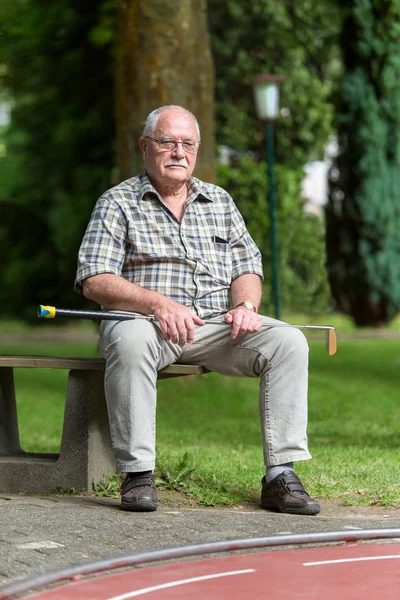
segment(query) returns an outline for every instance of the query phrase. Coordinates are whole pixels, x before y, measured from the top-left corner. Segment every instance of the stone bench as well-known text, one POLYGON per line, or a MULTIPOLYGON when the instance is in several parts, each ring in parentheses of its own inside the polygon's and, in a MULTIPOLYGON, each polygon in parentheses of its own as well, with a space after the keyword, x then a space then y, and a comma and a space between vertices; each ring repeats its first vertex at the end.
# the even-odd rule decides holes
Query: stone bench
MULTIPOLYGON (((91 491, 93 484, 103 480, 105 476, 113 474, 116 469, 111 447, 108 420, 104 390, 104 360, 95 358, 75 358, 32 356, 0 356, 0 492, 13 493, 45 493, 72 488, 91 491), (60 454, 25 452, 20 446, 14 377, 15 368, 44 368, 69 370, 60 454)), ((159 379, 207 373, 207 369, 197 365, 174 364, 160 371, 158 375, 159 379)))

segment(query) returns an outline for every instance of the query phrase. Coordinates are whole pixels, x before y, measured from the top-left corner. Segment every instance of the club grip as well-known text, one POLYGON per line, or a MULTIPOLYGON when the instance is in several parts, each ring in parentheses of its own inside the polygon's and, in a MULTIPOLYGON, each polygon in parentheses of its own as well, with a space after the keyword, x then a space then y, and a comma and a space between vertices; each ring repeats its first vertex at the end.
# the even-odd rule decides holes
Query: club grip
POLYGON ((56 308, 52 306, 49 306, 39 305, 37 312, 37 316, 40 318, 51 319, 55 318, 56 314, 56 308))

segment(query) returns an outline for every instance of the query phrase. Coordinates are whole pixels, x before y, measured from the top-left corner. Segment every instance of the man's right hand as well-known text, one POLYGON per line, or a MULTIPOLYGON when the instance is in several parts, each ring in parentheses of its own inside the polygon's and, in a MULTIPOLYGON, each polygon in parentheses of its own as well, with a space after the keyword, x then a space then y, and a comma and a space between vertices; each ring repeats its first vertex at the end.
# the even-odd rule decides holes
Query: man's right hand
POLYGON ((164 338, 182 346, 193 341, 196 324, 201 326, 206 323, 187 307, 157 292, 143 288, 126 280, 120 276, 106 273, 93 276, 83 281, 83 290, 86 297, 112 310, 122 310, 142 313, 146 315, 151 313, 159 323, 164 338))
POLYGON ((203 326, 205 322, 187 307, 168 298, 166 301, 153 309, 153 313, 160 326, 164 339, 178 344, 182 347, 187 343, 189 344, 193 342, 195 334, 195 325, 203 326))

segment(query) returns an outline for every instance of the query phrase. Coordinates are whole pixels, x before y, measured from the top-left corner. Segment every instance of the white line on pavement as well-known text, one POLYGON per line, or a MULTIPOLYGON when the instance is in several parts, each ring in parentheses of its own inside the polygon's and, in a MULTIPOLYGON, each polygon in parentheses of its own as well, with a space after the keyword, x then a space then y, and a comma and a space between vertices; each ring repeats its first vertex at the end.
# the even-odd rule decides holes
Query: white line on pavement
POLYGON ((376 560, 395 559, 400 559, 400 555, 387 555, 385 556, 378 556, 364 557, 354 558, 342 559, 322 561, 315 562, 303 563, 303 566, 315 566, 331 564, 345 563, 376 560))
POLYGON ((188 579, 178 580, 146 588, 144 588, 106 599, 108 600, 125 600, 156 591, 177 586, 223 577, 251 573, 255 572, 255 569, 248 569, 246 570, 232 571, 190 578, 188 579))

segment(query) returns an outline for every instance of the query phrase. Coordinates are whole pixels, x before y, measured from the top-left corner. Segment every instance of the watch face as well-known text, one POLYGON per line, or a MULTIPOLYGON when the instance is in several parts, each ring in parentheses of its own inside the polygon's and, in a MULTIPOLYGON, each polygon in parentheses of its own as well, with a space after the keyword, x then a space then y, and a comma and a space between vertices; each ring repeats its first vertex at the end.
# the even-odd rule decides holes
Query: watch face
POLYGON ((256 312, 256 307, 252 304, 250 302, 244 301, 237 306, 243 306, 247 308, 248 309, 252 310, 256 312))

